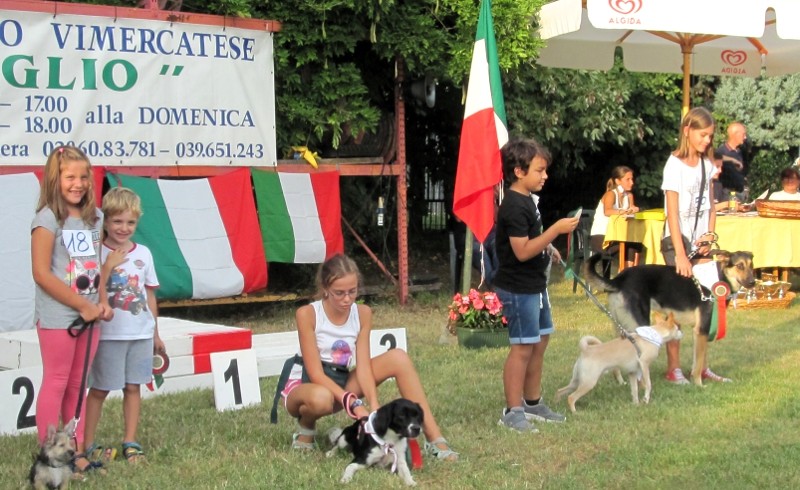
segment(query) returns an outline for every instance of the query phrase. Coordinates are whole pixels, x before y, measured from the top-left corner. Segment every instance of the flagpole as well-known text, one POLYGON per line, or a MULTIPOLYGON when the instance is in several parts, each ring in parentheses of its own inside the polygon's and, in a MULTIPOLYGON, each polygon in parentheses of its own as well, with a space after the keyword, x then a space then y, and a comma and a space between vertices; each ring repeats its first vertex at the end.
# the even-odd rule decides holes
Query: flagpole
POLYGON ((462 271, 462 286, 461 288, 462 294, 468 294, 471 284, 471 277, 472 261, 473 249, 472 245, 473 239, 473 233, 467 226, 465 235, 464 256, 462 271))

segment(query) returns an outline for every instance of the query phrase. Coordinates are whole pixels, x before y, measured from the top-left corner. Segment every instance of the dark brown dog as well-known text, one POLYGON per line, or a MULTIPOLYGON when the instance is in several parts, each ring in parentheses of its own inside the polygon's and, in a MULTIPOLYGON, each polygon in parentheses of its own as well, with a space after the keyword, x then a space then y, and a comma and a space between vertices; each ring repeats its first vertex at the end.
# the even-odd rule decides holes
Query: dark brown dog
MULTIPOLYGON (((673 266, 657 265, 645 265, 628 268, 612 279, 605 279, 595 271, 596 265, 601 259, 601 254, 595 254, 584 264, 584 276, 594 286, 609 292, 608 304, 611 314, 618 323, 628 330, 634 330, 637 326, 650 324, 651 309, 674 314, 675 321, 680 325, 693 325, 694 351, 691 377, 696 385, 702 386, 701 373, 707 363, 708 337, 714 302, 703 300, 712 294, 708 289, 695 283, 693 279, 680 276, 673 266)), ((756 284, 753 275, 753 254, 749 252, 737 252, 715 251, 714 255, 720 276, 730 287, 735 294, 741 287, 750 288, 756 284)))

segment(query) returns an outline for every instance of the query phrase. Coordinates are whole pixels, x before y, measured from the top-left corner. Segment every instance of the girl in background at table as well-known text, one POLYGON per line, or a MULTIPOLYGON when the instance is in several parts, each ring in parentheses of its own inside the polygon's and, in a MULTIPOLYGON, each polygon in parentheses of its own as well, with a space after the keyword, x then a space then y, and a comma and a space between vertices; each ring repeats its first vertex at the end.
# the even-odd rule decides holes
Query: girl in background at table
MULTIPOLYGON (((73 337, 67 327, 78 319, 88 322, 111 318, 113 314, 108 305, 99 301, 101 263, 100 250, 102 215, 96 207, 91 166, 87 157, 79 148, 62 146, 53 150, 45 165, 37 211, 31 226, 31 249, 33 278, 36 285, 35 300, 35 322, 41 351, 43 372, 36 409, 36 420, 40 445, 44 443, 49 425, 59 426, 59 417, 64 424, 74 417, 79 400, 85 360, 88 354, 90 365, 101 336, 96 332, 92 337, 92 345, 87 347, 89 335, 85 331, 73 337)), ((96 468, 84 456, 83 404, 79 421, 75 430, 76 455, 74 460, 75 472, 81 472, 96 468)))
MULTIPOLYGON (((701 244, 710 240, 714 233, 716 213, 712 210, 711 181, 717 170, 712 162, 714 125, 713 117, 707 109, 698 107, 689 111, 683 119, 680 127, 679 146, 669 157, 664 168, 662 186, 665 196, 666 225, 662 245, 662 252, 666 264, 675 267, 677 273, 685 277, 692 277, 692 265, 709 261, 710 243, 701 244), (697 251, 692 260, 687 257, 691 251, 697 251)), ((667 342, 667 381, 676 384, 689 384, 680 367, 679 340, 667 342)), ((713 373, 707 366, 703 366, 702 379, 721 382, 730 380, 713 373)))
MULTIPOLYGON (((600 200, 596 209, 590 233, 592 252, 597 253, 603 251, 603 244, 610 217, 617 215, 630 215, 638 212, 639 208, 635 206, 632 191, 634 183, 633 170, 626 166, 615 166, 611 172, 611 176, 606 185, 606 191, 600 200)), ((625 266, 634 266, 637 262, 638 256, 642 250, 641 244, 626 241, 626 249, 625 266)), ((606 253, 616 254, 619 249, 619 244, 615 242, 606 249, 606 253)))

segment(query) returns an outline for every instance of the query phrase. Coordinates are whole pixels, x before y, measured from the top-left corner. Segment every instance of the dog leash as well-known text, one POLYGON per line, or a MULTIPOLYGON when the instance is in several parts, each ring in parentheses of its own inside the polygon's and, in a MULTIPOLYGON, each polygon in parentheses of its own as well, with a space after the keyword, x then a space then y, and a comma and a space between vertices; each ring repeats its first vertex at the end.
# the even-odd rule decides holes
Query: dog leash
POLYGON ((391 468, 391 472, 393 473, 397 472, 398 456, 394 446, 381 438, 374 429, 373 424, 373 420, 377 412, 373 411, 368 418, 361 419, 361 426, 364 432, 372 438, 381 449, 384 455, 392 455, 393 461, 391 468))
POLYGON ((88 337, 82 375, 75 415, 73 420, 76 428, 80 420, 80 415, 85 396, 85 392, 87 380, 93 333, 94 321, 87 322, 80 316, 71 323, 67 330, 70 336, 77 338, 88 329, 88 337))
POLYGON ((710 240, 698 242, 698 248, 695 249, 688 254, 687 257, 690 261, 697 255, 700 247, 707 246, 712 246, 716 245, 719 249, 718 242, 718 235, 714 232, 709 232, 704 235, 712 235, 712 239, 710 240))
MULTIPOLYGON (((591 291, 590 287, 580 278, 574 270, 572 270, 574 279, 580 284, 590 298, 600 310, 604 312, 612 321, 622 337, 630 341, 636 350, 637 357, 641 357, 641 351, 633 335, 624 328, 614 317, 611 313, 599 300, 591 291)), ((559 263, 566 269, 570 269, 562 259, 559 263)))

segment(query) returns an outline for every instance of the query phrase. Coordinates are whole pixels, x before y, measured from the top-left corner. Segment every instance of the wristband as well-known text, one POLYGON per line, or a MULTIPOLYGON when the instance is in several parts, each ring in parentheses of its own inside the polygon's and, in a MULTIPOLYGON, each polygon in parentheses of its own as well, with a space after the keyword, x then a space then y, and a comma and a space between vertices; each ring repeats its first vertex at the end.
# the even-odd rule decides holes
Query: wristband
POLYGON ((365 405, 364 401, 360 399, 357 399, 351 403, 350 406, 350 411, 354 413, 356 408, 365 406, 365 405))
POLYGON ((354 399, 360 401, 354 393, 350 392, 345 392, 342 397, 341 404, 348 416, 354 419, 359 418, 356 416, 351 408, 351 404, 355 403, 354 399))

